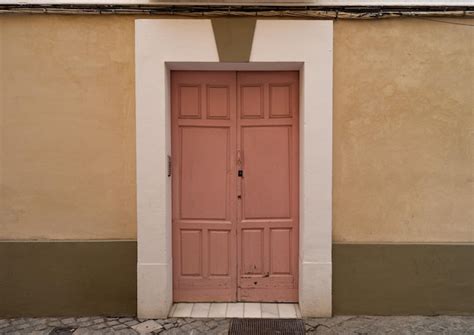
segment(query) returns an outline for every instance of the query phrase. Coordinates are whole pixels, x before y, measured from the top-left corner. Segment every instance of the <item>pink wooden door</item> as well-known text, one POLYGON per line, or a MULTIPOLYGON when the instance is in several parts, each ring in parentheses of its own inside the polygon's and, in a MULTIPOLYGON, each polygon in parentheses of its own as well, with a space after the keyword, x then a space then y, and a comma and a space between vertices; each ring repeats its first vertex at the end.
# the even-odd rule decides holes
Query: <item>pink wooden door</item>
POLYGON ((173 168, 172 180, 173 234, 174 301, 232 301, 236 299, 236 189, 235 167, 236 137, 235 119, 236 91, 235 72, 172 72, 171 83, 172 105, 172 146, 173 168))
POLYGON ((299 212, 298 197, 299 193, 298 160, 299 137, 298 132, 298 72, 239 72, 237 76, 237 150, 241 157, 237 167, 243 171, 237 186, 239 195, 237 220, 238 252, 238 299, 242 301, 272 301, 298 302, 298 218, 299 212))
POLYGON ((172 93, 173 221, 173 251, 174 301, 298 301, 298 265, 298 72, 202 72, 190 71, 186 72, 172 72, 171 81, 172 93))

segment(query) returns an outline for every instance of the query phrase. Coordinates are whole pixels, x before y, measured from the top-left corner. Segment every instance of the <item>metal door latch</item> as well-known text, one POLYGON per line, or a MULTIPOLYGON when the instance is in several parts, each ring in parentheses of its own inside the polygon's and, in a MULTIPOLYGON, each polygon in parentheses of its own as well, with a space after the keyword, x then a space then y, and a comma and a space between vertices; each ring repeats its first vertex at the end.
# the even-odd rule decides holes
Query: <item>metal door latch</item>
POLYGON ((167 172, 168 177, 171 177, 172 171, 172 162, 170 154, 169 156, 168 154, 167 159, 168 159, 167 164, 168 162, 167 166, 168 172, 167 170, 168 174, 167 172))

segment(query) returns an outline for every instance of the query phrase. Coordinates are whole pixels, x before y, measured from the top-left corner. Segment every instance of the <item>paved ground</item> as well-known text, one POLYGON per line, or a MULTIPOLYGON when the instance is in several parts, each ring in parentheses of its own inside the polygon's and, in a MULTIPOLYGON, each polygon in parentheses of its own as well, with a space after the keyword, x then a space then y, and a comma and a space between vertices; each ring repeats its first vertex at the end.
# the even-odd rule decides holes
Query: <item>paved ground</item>
MULTIPOLYGON (((30 318, 0 319, 0 334, 21 334, 56 335, 110 334, 183 334, 196 335, 200 334, 219 335, 227 334, 231 319, 192 319, 188 318, 180 319, 175 318, 154 320, 147 320, 131 318, 82 317, 84 318, 30 318)), ((331 318, 311 319, 305 319, 307 334, 332 334, 337 335, 352 334, 356 335, 389 334, 474 334, 474 316, 468 317, 437 316, 433 317, 416 316, 402 317, 341 316, 331 318)))

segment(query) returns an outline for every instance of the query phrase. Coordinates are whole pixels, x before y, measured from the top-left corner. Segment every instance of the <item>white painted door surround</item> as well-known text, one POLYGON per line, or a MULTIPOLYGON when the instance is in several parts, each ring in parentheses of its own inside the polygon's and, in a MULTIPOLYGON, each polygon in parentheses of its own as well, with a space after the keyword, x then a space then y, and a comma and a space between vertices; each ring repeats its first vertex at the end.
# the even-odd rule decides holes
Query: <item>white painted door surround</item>
POLYGON ((332 62, 333 26, 332 21, 288 20, 257 20, 249 63, 220 63, 210 20, 178 20, 140 19, 135 24, 136 100, 137 204, 137 229, 138 249, 137 282, 138 317, 166 317, 172 304, 171 191, 171 180, 167 174, 167 158, 171 152, 170 121, 169 70, 300 70, 300 262, 299 304, 303 316, 330 316, 332 309, 331 302, 332 260, 331 256, 332 236, 332 62))

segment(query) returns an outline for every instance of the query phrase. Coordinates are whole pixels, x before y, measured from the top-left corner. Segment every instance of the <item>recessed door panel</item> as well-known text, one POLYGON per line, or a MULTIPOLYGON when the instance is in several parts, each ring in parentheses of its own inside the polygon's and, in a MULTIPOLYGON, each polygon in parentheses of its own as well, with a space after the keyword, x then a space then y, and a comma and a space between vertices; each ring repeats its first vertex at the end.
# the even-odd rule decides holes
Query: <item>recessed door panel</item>
POLYGON ((292 112, 294 109, 292 103, 292 88, 290 84, 280 84, 274 85, 270 84, 269 87, 269 112, 271 118, 287 118, 292 117, 292 112))
POLYGON ((209 276, 230 276, 231 271, 230 266, 231 262, 230 258, 233 254, 230 249, 231 243, 231 236, 230 231, 226 230, 209 230, 209 239, 208 243, 209 247, 209 276))
POLYGON ((240 87, 240 118, 264 118, 264 89, 263 85, 256 85, 252 85, 244 86, 240 87))
POLYGON ((207 98, 206 96, 207 104, 207 119, 230 119, 231 97, 230 87, 225 85, 221 86, 211 85, 207 85, 207 98))
POLYGON ((181 276, 202 276, 202 230, 181 230, 181 265, 181 276))
POLYGON ((240 275, 262 275, 264 272, 264 233, 263 229, 242 229, 242 233, 241 242, 242 245, 241 250, 241 268, 240 275))
POLYGON ((186 118, 192 118, 197 119, 201 118, 201 91, 200 93, 201 88, 200 85, 180 85, 178 89, 178 94, 177 107, 179 111, 179 118, 185 119, 186 118))
POLYGON ((173 271, 174 301, 270 301, 293 302, 298 300, 298 114, 298 72, 221 72, 173 71, 171 75, 172 143, 173 271))
POLYGON ((291 250, 292 240, 291 233, 292 229, 285 228, 281 229, 279 228, 275 228, 270 230, 270 257, 271 261, 270 268, 270 273, 273 275, 291 275, 292 269, 293 256, 292 254, 293 250, 291 250))
POLYGON ((227 203, 229 199, 228 184, 228 177, 229 163, 231 159, 231 151, 229 147, 229 127, 191 127, 185 126, 179 128, 181 139, 181 172, 178 176, 180 180, 180 219, 228 220, 227 211, 227 203))
POLYGON ((242 150, 245 154, 245 165, 244 178, 241 179, 244 197, 242 199, 243 208, 242 219, 250 219, 289 218, 291 215, 291 176, 290 172, 291 144, 291 127, 284 126, 259 126, 241 127, 241 140, 242 150))

